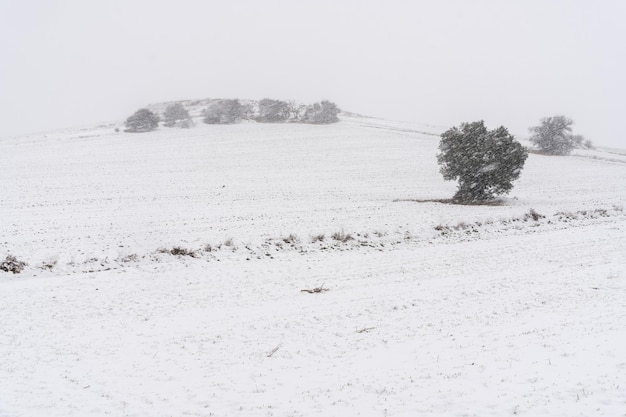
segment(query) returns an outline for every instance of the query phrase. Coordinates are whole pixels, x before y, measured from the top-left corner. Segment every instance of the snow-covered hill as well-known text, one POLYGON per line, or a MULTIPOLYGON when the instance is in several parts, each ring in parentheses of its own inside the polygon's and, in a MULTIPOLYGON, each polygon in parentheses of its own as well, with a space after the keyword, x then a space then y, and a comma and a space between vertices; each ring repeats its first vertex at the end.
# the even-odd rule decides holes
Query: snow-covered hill
POLYGON ((115 132, 112 125, 1 140, 0 259, 10 253, 29 264, 21 274, 0 273, 0 416, 193 415, 321 415, 617 415, 626 408, 626 337, 624 296, 626 292, 626 214, 626 157, 617 153, 581 150, 566 158, 531 154, 520 179, 502 206, 464 206, 418 201, 451 198, 456 185, 442 180, 436 161, 439 127, 344 115, 339 124, 319 126, 291 124, 198 125, 191 129, 167 129, 138 134, 115 132), (174 248, 189 250, 194 256, 172 255, 174 248))

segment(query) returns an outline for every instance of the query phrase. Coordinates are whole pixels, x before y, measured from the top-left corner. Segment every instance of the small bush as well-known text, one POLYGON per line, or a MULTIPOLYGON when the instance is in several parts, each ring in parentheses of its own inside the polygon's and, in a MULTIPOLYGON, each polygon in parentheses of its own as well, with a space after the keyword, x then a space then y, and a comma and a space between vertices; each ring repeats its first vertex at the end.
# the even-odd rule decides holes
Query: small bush
POLYGON ((14 256, 10 254, 6 256, 5 260, 0 263, 0 270, 6 272, 11 272, 14 274, 21 273, 27 264, 27 263, 20 261, 14 256))
POLYGON ((197 251, 196 251, 178 246, 176 246, 171 249, 163 248, 158 248, 157 251, 158 253, 175 255, 178 256, 183 256, 198 257, 198 255, 197 251))
POLYGON ((298 243, 300 240, 297 235, 293 234, 288 235, 290 236, 284 237, 283 236, 282 241, 287 244, 291 244, 298 243))
POLYGON ((42 269, 47 270, 51 270, 56 266, 57 262, 57 260, 55 259, 50 259, 46 261, 43 261, 40 267, 42 269))
POLYGON ((545 218, 545 216, 538 213, 533 209, 531 208, 529 212, 528 213, 524 215, 524 221, 528 220, 529 219, 536 221, 540 220, 541 218, 545 218))
POLYGON ((325 235, 323 234, 319 234, 311 237, 311 243, 322 242, 325 240, 325 235))
POLYGON ((137 262, 139 260, 139 256, 138 255, 133 253, 125 256, 120 259, 123 263, 133 262, 137 262))
POLYGON ((578 219, 578 214, 573 212, 557 212, 556 214, 560 220, 573 220, 578 219))
POLYGON ((342 231, 340 232, 336 232, 331 235, 331 237, 333 240, 345 243, 349 241, 354 239, 351 234, 342 231))
POLYGON ((454 227, 455 230, 465 230, 469 228, 471 226, 466 223, 467 222, 461 221, 455 226, 454 227))
POLYGON ((178 246, 175 247, 174 247, 170 250, 170 254, 174 255, 185 256, 197 257, 197 255, 196 251, 178 246))

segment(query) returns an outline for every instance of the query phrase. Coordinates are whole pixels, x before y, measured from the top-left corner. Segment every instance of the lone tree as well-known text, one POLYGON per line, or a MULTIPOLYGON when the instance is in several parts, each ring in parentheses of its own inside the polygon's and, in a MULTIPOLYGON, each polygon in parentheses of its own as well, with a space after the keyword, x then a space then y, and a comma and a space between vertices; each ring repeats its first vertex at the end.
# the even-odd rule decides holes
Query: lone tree
POLYGON ((512 182, 519 178, 520 174, 528 155, 526 150, 509 133, 505 127, 501 127, 488 131, 483 121, 469 123, 464 123, 457 127, 452 128, 442 134, 439 147, 440 153, 437 157, 441 172, 445 180, 458 180, 459 184, 453 200, 459 203, 478 203, 492 200, 496 195, 509 193, 513 186, 512 182))
POLYGON ((153 130, 158 127, 159 117, 151 111, 145 108, 142 108, 137 111, 131 116, 126 120, 125 124, 126 128, 125 132, 145 132, 153 130))
MULTIPOLYGON (((530 127, 529 130, 532 135, 529 139, 533 143, 543 152, 550 155, 568 155, 576 145, 576 141, 580 139, 576 136, 572 135, 572 129, 573 121, 565 116, 558 115, 551 117, 543 118, 539 126, 530 127)), ((583 141, 582 136, 580 141, 583 141)))
POLYGON ((335 103, 325 100, 308 106, 307 105, 303 118, 303 122, 315 124, 326 124, 335 123, 339 121, 337 116, 340 110, 335 103))
POLYGON ((190 127, 192 123, 189 113, 181 103, 177 102, 172 104, 167 107, 163 115, 164 121, 164 125, 170 127, 176 126, 177 124, 181 127, 186 128, 190 127))

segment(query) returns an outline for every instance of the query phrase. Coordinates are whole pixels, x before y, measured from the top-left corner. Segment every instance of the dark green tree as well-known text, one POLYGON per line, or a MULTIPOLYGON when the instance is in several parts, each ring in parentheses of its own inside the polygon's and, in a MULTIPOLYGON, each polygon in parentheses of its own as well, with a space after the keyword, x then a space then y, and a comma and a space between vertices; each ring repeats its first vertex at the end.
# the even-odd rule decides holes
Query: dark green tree
POLYGON ((157 128, 160 120, 158 116, 151 111, 145 108, 142 108, 135 112, 132 116, 128 117, 125 123, 126 128, 125 132, 145 132, 153 130, 157 128))
POLYGON ((509 193, 513 186, 512 182, 519 178, 520 174, 528 155, 526 150, 509 133, 505 127, 501 127, 488 131, 483 121, 469 123, 464 123, 457 127, 452 128, 442 134, 437 157, 441 172, 445 180, 458 180, 458 189, 453 199, 460 203, 474 203, 492 200, 496 195, 509 193))

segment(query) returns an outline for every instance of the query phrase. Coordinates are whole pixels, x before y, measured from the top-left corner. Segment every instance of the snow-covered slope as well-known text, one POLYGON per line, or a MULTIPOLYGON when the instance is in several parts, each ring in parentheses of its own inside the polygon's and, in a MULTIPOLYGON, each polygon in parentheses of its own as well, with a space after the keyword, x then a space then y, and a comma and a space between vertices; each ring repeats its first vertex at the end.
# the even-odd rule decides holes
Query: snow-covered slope
POLYGON ((346 115, 340 123, 329 126, 248 124, 221 126, 200 124, 187 130, 161 128, 148 134, 115 133, 111 126, 0 140, 2 198, 0 202, 0 259, 10 253, 29 264, 21 274, 0 273, 0 416, 193 415, 382 415, 619 415, 626 407, 626 306, 626 218, 623 207, 626 190, 626 161, 621 154, 581 150, 569 157, 530 155, 522 176, 502 206, 462 206, 414 201, 451 197, 456 185, 442 180, 436 164, 437 128, 346 115), (194 251, 195 257, 165 254, 175 246, 194 251), (300 290, 319 288, 312 294, 300 290))

